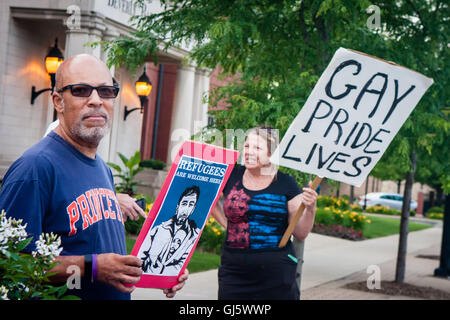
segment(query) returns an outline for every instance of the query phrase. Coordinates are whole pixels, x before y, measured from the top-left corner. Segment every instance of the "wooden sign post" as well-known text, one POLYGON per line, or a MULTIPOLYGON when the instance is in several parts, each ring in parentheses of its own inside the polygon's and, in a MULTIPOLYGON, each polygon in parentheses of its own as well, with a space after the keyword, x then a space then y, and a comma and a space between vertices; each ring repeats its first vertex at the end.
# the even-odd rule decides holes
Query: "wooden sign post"
MULTIPOLYGON (((279 244, 279 248, 281 248, 285 246, 290 237, 294 230, 297 223, 303 214, 305 207, 303 203, 301 203, 295 215, 291 220, 279 244)), ((311 189, 316 190, 317 188, 320 184, 323 178, 321 177, 316 176, 312 183, 311 189)))

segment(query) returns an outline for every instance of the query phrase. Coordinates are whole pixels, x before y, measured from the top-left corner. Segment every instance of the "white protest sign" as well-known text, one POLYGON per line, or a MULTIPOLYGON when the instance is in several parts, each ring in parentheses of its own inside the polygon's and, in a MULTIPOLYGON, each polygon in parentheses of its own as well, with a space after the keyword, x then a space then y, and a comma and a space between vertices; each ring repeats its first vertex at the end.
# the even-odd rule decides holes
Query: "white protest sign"
POLYGON ((336 52, 311 93, 302 109, 288 129, 283 139, 271 158, 272 163, 358 186, 362 184, 372 169, 379 160, 405 121, 433 81, 419 73, 398 65, 361 53, 346 49, 340 48, 336 52))

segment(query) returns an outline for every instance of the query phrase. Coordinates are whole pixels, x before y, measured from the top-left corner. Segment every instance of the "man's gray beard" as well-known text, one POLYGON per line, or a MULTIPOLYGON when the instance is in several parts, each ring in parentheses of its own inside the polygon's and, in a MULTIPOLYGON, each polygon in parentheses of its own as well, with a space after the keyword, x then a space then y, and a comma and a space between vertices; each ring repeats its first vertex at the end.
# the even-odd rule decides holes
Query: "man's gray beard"
POLYGON ((70 130, 72 134, 90 145, 97 146, 101 140, 109 131, 111 124, 109 120, 108 120, 103 128, 95 127, 88 128, 81 123, 83 122, 79 122, 71 127, 70 130))
MULTIPOLYGON (((105 112, 101 112, 106 115, 106 122, 105 126, 101 128, 97 127, 87 127, 83 124, 82 119, 71 126, 69 130, 74 137, 78 137, 81 140, 92 146, 98 146, 101 140, 109 131, 111 127, 111 119, 105 112)), ((62 108, 65 109, 64 99, 62 102, 62 108)))

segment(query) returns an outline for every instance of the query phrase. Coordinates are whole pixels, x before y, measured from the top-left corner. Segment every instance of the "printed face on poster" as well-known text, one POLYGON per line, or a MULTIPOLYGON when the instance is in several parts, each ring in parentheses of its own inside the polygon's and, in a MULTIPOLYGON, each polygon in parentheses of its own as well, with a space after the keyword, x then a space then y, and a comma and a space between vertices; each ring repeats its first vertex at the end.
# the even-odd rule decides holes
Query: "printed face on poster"
MULTIPOLYGON (((187 150, 194 150, 194 148, 181 148, 180 155, 174 162, 162 189, 140 233, 132 254, 136 256, 142 260, 143 275, 137 286, 142 287, 171 288, 177 282, 177 278, 185 269, 195 248, 208 217, 219 196, 234 165, 225 161, 217 161, 217 157, 213 160, 204 154, 183 153, 187 150)), ((220 148, 216 148, 220 153, 224 150, 232 155, 227 158, 236 161, 237 152, 220 148)), ((196 144, 202 146, 207 145, 196 144)))
POLYGON ((280 165, 357 186, 361 185, 385 151, 422 96, 433 82, 433 80, 411 70, 371 56, 350 50, 339 48, 328 66, 321 76, 302 109, 288 129, 276 151, 271 158, 271 162, 280 165))

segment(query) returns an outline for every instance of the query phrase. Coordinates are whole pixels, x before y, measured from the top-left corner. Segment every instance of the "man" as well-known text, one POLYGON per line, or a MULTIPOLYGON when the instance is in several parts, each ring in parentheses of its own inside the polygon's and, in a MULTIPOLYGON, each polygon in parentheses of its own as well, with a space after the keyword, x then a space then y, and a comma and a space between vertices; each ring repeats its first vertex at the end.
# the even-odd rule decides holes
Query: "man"
MULTIPOLYGON (((118 86, 113 86, 112 76, 104 63, 93 56, 82 54, 67 59, 58 69, 56 75, 56 88, 52 96, 54 107, 58 113, 59 125, 47 136, 25 152, 9 169, 4 178, 0 195, 0 210, 4 209, 8 215, 24 221, 27 225, 26 230, 36 241, 42 232, 55 233, 61 237, 63 251, 57 259, 59 263, 52 271, 57 273, 51 279, 56 282, 64 282, 70 275, 66 271, 69 266, 78 266, 82 277, 81 288, 68 292, 84 299, 130 299, 130 294, 134 289, 133 285, 139 281, 141 273, 141 262, 137 257, 126 255, 125 238, 122 214, 115 194, 111 170, 96 153, 99 142, 110 128, 113 114, 113 102, 119 91, 118 86)), ((173 287, 164 291, 168 297, 173 297, 176 291, 182 288, 187 277, 187 273, 180 277, 180 283, 173 287)), ((31 252, 34 248, 33 242, 25 251, 31 252)))
POLYGON ((184 190, 178 201, 175 215, 170 219, 153 228, 149 233, 150 241, 150 246, 141 256, 143 263, 142 268, 144 272, 148 272, 170 276, 174 276, 178 275, 198 236, 200 231, 193 220, 189 219, 194 210, 200 194, 200 189, 195 185, 184 190))

